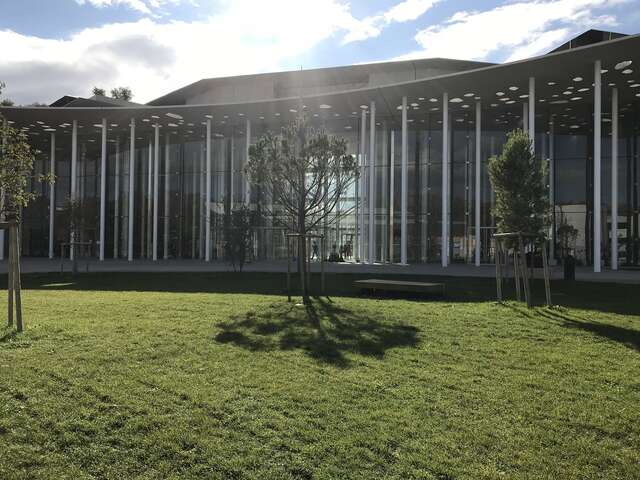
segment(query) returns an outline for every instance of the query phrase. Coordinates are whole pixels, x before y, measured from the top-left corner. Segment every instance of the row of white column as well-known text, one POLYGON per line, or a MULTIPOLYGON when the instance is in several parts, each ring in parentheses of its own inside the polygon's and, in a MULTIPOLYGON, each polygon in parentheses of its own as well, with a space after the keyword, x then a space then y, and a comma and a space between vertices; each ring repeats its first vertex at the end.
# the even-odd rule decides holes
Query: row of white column
MULTIPOLYGON (((149 182, 148 189, 154 203, 149 204, 149 213, 152 218, 152 257, 155 262, 158 258, 159 173, 160 153, 160 125, 155 123, 153 147, 149 143, 149 182)), ((205 209, 204 221, 205 239, 205 261, 211 261, 211 181, 212 177, 211 162, 212 155, 211 130, 211 119, 207 117, 206 126, 205 153, 205 176, 206 194, 204 199, 205 209)), ((128 261, 133 261, 135 172, 136 132, 136 121, 132 118, 130 124, 129 162, 127 254, 128 261)), ((103 118, 101 124, 100 198, 99 258, 102 262, 105 257, 107 154, 107 119, 103 118)), ((167 259, 169 255, 169 226, 170 186, 168 181, 170 173, 170 137, 168 132, 165 139, 165 184, 163 258, 167 259)), ((115 142, 115 178, 114 227, 114 258, 118 258, 120 204, 119 206, 120 184, 120 141, 115 142)), ((78 123, 75 119, 72 124, 70 198, 73 201, 77 200, 77 156, 78 123)), ((55 184, 50 188, 49 223, 49 258, 54 258, 55 204, 55 184)), ((56 134, 51 132, 50 143, 50 173, 55 176, 56 168, 56 134)), ((246 118, 246 144, 245 151, 247 162, 251 136, 251 121, 246 118)), ((249 179, 245 178, 245 202, 250 202, 250 188, 249 179)), ((233 207, 233 173, 231 179, 231 203, 233 207)), ((70 240, 75 242, 73 231, 70 240)), ((75 253, 73 248, 70 255, 75 253)), ((231 168, 233 169, 233 156, 231 168)))
MULTIPOLYGON (((375 102, 371 102, 370 111, 370 140, 368 160, 365 152, 367 111, 363 108, 362 112, 360 142, 360 165, 362 169, 369 167, 368 195, 369 199, 368 217, 369 221, 368 238, 368 252, 364 252, 365 213, 363 207, 358 219, 361 236, 358 246, 359 257, 368 263, 374 263, 376 257, 375 184, 375 126, 375 102)), ((601 233, 602 229, 601 208, 601 124, 602 120, 601 101, 602 90, 601 73, 601 61, 596 61, 594 67, 594 159, 593 266, 594 272, 600 272, 602 267, 601 254, 601 233)), ((449 266, 450 234, 449 230, 450 220, 450 136, 449 97, 446 91, 442 98, 442 192, 441 263, 443 267, 449 266)), ((611 211, 612 222, 611 235, 611 264, 613 271, 618 269, 618 88, 612 88, 612 149, 611 156, 612 160, 611 211)), ((476 267, 481 265, 481 219, 482 107, 481 102, 477 100, 475 112, 475 245, 474 258, 476 267)), ((403 97, 401 109, 402 114, 401 131, 401 204, 400 210, 401 228, 400 242, 401 252, 400 258, 401 264, 407 264, 407 142, 408 131, 407 120, 407 97, 403 97)), ((535 78, 530 76, 528 83, 528 101, 523 104, 523 126, 532 141, 532 153, 535 153, 535 107, 536 103, 535 78)), ((394 132, 391 132, 391 174, 389 178, 390 192, 390 224, 389 229, 390 261, 393 257, 394 177, 394 132)), ((553 139, 553 123, 552 125, 550 155, 550 202, 553 207, 555 202, 553 139)), ((361 175, 359 189, 364 195, 365 191, 364 175, 361 175)))

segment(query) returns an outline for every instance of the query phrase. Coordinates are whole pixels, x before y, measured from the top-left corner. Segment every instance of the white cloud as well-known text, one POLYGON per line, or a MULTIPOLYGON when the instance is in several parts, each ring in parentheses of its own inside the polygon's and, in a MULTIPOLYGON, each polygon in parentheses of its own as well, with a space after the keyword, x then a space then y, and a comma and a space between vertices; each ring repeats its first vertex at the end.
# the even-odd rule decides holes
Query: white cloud
POLYGON ((180 0, 74 0, 80 5, 84 5, 89 4, 95 7, 100 8, 123 5, 141 13, 149 15, 160 9, 167 4, 176 4, 180 3, 180 0))
POLYGON ((490 10, 473 12, 461 11, 454 14, 444 24, 431 26, 417 33, 415 38, 421 49, 402 56, 397 59, 434 57, 485 60, 498 52, 502 53, 507 60, 515 60, 544 53, 570 36, 594 26, 609 26, 616 23, 616 18, 610 15, 602 16, 597 15, 598 10, 628 1, 629 0, 537 0, 528 2, 507 3, 490 10))
POLYGON ((372 16, 367 17, 362 20, 353 22, 343 40, 343 44, 346 44, 379 36, 384 28, 392 23, 402 23, 414 20, 420 17, 435 5, 440 0, 406 0, 395 5, 386 11, 372 16))
MULTIPOLYGON (((11 45, 0 57, 0 75, 7 84, 6 95, 17 102, 51 101, 64 94, 88 96, 94 85, 109 88, 122 85, 132 87, 136 101, 145 102, 202 78, 298 68, 301 58, 322 41, 361 28, 361 22, 352 16, 348 5, 339 0, 317 0, 310 2, 295 0, 279 0, 256 2, 252 0, 224 0, 221 12, 199 21, 185 22, 180 21, 162 22, 150 16, 135 22, 119 23, 84 29, 64 39, 48 39, 24 35, 8 30, 0 31, 0 45, 11 45)), ((148 7, 163 6, 164 0, 145 0, 148 7)), ((111 3, 119 0, 84 0, 111 3)))

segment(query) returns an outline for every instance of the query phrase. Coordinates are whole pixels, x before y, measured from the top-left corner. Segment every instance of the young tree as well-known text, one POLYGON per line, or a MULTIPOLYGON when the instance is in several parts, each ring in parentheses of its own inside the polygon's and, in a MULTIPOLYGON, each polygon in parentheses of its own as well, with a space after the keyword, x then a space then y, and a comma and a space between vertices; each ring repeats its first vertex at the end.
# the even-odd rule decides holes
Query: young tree
MULTIPOLYGON (((303 114, 284 128, 278 136, 267 132, 250 148, 248 168, 252 182, 260 184, 266 194, 271 198, 275 209, 280 209, 284 214, 284 220, 278 215, 274 215, 274 221, 284 223, 285 227, 300 235, 298 256, 302 259, 306 258, 305 235, 324 221, 335 220, 330 215, 341 197, 358 174, 358 169, 355 157, 347 153, 347 143, 345 139, 327 134, 323 128, 313 128, 303 114)), ((306 261, 300 260, 303 296, 303 303, 309 303, 307 286, 305 281, 306 269, 306 261)))
POLYGON ((106 93, 104 88, 102 88, 95 86, 92 90, 92 94, 95 96, 106 96, 106 93))
MULTIPOLYGON (((32 176, 35 157, 37 151, 30 146, 27 136, 24 132, 12 127, 0 113, 0 219, 19 223, 21 211, 36 197, 36 193, 27 188, 29 180, 32 176)), ((11 228, 10 240, 13 236, 14 243, 10 242, 10 257, 13 257, 13 266, 14 270, 9 276, 11 280, 9 285, 10 299, 14 294, 13 285, 15 288, 17 325, 18 331, 22 331, 21 309, 20 305, 19 252, 16 228, 11 228)), ((36 180, 53 182, 53 178, 41 175, 36 180)), ((0 82, 0 94, 5 85, 0 82)), ((9 299, 9 306, 10 310, 13 300, 9 299)), ((11 322, 12 310, 8 316, 11 322)))
POLYGON ((243 204, 224 216, 223 223, 223 230, 225 241, 225 253, 227 258, 232 264, 234 271, 238 270, 241 272, 246 261, 246 254, 250 247, 253 233, 257 218, 256 213, 243 204))
POLYGON ((133 97, 132 90, 128 87, 116 87, 118 88, 113 88, 110 93, 111 93, 111 97, 115 99, 119 99, 127 101, 131 101, 133 97))
POLYGON ((495 194, 495 203, 492 212, 496 219, 497 231, 501 233, 514 232, 521 232, 525 234, 533 234, 540 239, 545 238, 545 230, 549 223, 550 209, 546 184, 546 165, 536 159, 532 152, 531 140, 525 132, 519 129, 508 134, 507 141, 500 156, 490 158, 488 166, 490 181, 495 194))

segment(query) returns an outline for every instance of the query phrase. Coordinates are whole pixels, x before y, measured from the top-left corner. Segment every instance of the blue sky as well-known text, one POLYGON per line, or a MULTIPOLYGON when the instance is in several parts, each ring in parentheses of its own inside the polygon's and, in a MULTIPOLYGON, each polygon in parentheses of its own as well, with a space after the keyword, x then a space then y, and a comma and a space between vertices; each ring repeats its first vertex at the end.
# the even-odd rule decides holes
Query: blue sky
POLYGON ((631 34, 640 32, 640 0, 369 0, 365 1, 317 0, 0 0, 0 79, 7 83, 6 95, 19 103, 49 102, 64 94, 88 96, 93 85, 109 88, 122 85, 131 86, 137 101, 144 102, 202 78, 219 76, 412 58, 443 57, 501 62, 538 55, 591 27, 631 34))

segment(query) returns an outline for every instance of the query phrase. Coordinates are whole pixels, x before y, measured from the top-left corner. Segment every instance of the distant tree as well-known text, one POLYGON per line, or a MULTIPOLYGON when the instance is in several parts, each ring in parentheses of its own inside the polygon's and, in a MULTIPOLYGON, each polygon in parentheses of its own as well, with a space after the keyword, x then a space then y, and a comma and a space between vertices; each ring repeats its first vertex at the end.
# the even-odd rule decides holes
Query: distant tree
POLYGON ((579 233, 577 228, 567 222, 566 218, 562 215, 559 227, 557 228, 556 233, 558 240, 562 257, 564 259, 570 255, 575 248, 575 243, 579 233))
MULTIPOLYGON (((275 214, 274 218, 289 229, 299 234, 304 239, 307 233, 324 222, 334 220, 335 207, 341 197, 358 174, 358 167, 354 156, 347 153, 347 141, 341 137, 328 135, 323 128, 315 128, 309 124, 306 116, 302 115, 281 130, 279 135, 268 133, 264 135, 250 148, 248 168, 252 181, 260 184, 263 190, 271 199, 275 207, 284 211, 284 221, 279 220, 280 216, 275 214)), ((304 304, 309 302, 308 289, 305 281, 306 261, 301 261, 301 278, 304 304)), ((301 259, 306 259, 306 242, 301 240, 298 254, 301 259)))
POLYGON ((225 242, 225 255, 232 265, 234 270, 242 271, 246 260, 247 251, 251 248, 254 229, 257 224, 257 213, 253 211, 243 204, 224 216, 223 221, 223 231, 225 242))
MULTIPOLYGON (((12 100, 8 99, 1 99, 0 102, 0 106, 13 106, 14 104, 14 102, 12 100)), ((4 82, 0 81, 0 93, 1 95, 2 91, 6 86, 6 84, 4 82)))
POLYGON ((48 107, 48 105, 44 103, 40 102, 33 102, 33 103, 26 105, 29 107, 48 107))
POLYGON ((545 230, 549 223, 550 210, 546 184, 546 170, 544 162, 539 162, 533 154, 531 140, 525 132, 519 129, 509 133, 501 155, 490 158, 488 166, 490 180, 495 196, 495 203, 492 212, 496 219, 498 233, 519 232, 535 235, 541 239, 545 237, 545 230))
POLYGON ((133 97, 132 90, 128 87, 116 87, 118 88, 113 88, 111 91, 111 97, 115 99, 118 99, 127 101, 131 101, 133 97))
POLYGON ((97 87, 93 87, 92 92, 93 95, 96 96, 106 96, 106 92, 105 89, 101 88, 96 86, 97 87))

